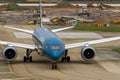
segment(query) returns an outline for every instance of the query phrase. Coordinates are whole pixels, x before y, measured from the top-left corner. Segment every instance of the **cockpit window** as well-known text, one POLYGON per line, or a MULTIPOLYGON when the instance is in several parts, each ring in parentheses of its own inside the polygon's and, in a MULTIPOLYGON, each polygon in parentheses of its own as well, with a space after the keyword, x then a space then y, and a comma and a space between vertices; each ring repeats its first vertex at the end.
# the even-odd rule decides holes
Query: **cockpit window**
POLYGON ((62 47, 60 46, 49 46, 50 49, 60 49, 62 47))

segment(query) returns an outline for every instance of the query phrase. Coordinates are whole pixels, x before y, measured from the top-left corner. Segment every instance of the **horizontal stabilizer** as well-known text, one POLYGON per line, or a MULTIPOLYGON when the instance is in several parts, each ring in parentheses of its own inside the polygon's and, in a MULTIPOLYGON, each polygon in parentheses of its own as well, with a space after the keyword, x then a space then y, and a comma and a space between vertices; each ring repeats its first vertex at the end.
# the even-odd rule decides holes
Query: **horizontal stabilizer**
POLYGON ((3 26, 6 28, 7 28, 19 31, 27 33, 32 35, 33 33, 33 31, 32 30, 28 30, 17 28, 12 27, 8 26, 3 26))
POLYGON ((52 32, 56 32, 55 33, 60 31, 70 29, 75 27, 73 26, 69 26, 71 27, 68 27, 56 29, 51 30, 52 32))

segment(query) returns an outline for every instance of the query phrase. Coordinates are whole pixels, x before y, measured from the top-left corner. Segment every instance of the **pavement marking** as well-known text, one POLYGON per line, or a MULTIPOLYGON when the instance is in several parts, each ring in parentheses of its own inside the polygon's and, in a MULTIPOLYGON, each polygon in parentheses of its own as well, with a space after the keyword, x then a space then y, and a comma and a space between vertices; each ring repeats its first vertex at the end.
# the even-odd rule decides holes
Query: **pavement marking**
POLYGON ((14 32, 12 33, 16 36, 15 37, 19 39, 20 38, 32 38, 32 35, 26 33, 20 32, 14 32))
POLYGON ((3 49, 3 45, 0 45, 0 48, 3 49))
MULTIPOLYGON (((113 63, 113 62, 109 60, 105 60, 105 61, 97 61, 104 69, 110 72, 120 74, 120 67, 119 67, 113 63)), ((98 60, 101 60, 100 56, 95 58, 98 60)), ((105 59, 103 59, 102 60, 103 60, 105 59)))
POLYGON ((3 80, 19 80, 30 79, 28 78, 14 78, 10 79, 0 79, 3 80))
POLYGON ((10 64, 8 64, 9 71, 12 73, 13 73, 12 68, 10 64))
POLYGON ((65 38, 74 39, 79 39, 84 38, 82 39, 90 38, 88 39, 92 38, 96 38, 94 39, 100 38, 104 38, 96 33, 92 32, 57 32, 59 33, 55 33, 61 38, 65 38))
POLYGON ((11 79, 0 79, 3 80, 13 80, 11 79))
MULTIPOLYGON (((9 68, 10 73, 13 73, 12 69, 10 64, 8 62, 8 67, 0 67, 1 68, 9 68)), ((0 45, 1 48, 3 48, 3 45, 0 45)), ((1 73, 0 72, 0 74, 1 74, 1 73)))
MULTIPOLYGON (((28 6, 26 7, 31 6, 39 6, 39 4, 35 3, 29 3, 31 4, 27 3, 17 3, 18 6, 28 6)), ((46 3, 42 3, 42 6, 56 6, 58 4, 54 3, 50 3, 48 4, 46 3)), ((3 5, 2 3, 1 5, 3 5)))

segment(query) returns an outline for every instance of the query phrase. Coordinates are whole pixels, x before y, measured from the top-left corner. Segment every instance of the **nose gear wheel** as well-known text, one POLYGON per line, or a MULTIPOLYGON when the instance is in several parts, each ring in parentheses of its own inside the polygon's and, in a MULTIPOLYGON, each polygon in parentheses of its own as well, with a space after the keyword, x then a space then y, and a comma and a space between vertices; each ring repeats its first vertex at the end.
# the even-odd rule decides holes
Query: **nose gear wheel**
POLYGON ((57 63, 55 62, 53 63, 52 64, 52 70, 56 70, 57 68, 57 63))

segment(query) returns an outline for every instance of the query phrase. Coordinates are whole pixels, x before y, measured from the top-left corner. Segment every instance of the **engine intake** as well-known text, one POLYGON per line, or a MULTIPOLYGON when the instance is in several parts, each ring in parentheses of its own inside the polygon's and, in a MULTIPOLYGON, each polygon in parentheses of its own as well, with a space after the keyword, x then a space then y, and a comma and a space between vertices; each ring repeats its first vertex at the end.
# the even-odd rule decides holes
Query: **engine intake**
POLYGON ((88 62, 93 61, 95 56, 96 55, 95 50, 94 48, 88 45, 86 46, 84 46, 81 51, 81 55, 84 60, 88 62))
POLYGON ((2 54, 3 58, 7 61, 14 61, 16 59, 17 55, 17 53, 16 48, 11 45, 8 45, 3 49, 2 54))

